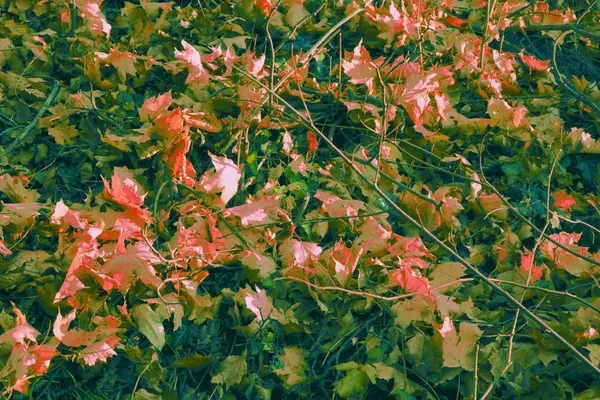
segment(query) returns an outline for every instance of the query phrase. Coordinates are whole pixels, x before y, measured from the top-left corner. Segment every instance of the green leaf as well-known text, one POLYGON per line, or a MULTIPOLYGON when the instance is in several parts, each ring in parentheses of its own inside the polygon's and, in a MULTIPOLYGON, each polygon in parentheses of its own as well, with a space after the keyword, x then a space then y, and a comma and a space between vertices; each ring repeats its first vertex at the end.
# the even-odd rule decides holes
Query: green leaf
POLYGON ((14 273, 9 273, 0 275, 0 290, 7 290, 14 289, 18 284, 23 282, 24 274, 19 272, 14 273))
POLYGON ((413 321, 420 321, 431 322, 433 316, 430 305, 420 298, 416 297, 396 304, 392 307, 392 310, 396 316, 395 319, 395 323, 403 328, 407 328, 413 321))
POLYGON ((343 398, 353 398, 357 397, 359 398, 365 395, 369 384, 369 378, 366 373, 365 373, 359 369, 353 369, 343 378, 335 382, 335 391, 343 398))
POLYGON ((292 386, 302 383, 307 379, 306 372, 308 365, 304 357, 307 351, 296 347, 284 347, 284 355, 280 355, 280 361, 283 363, 284 367, 275 370, 274 372, 282 377, 286 384, 292 386))
POLYGON ((573 396, 573 400, 597 400, 600 396, 600 388, 596 387, 597 388, 591 388, 585 391, 578 394, 574 397, 573 396))
POLYGON ((229 356, 220 363, 217 373, 212 378, 211 383, 224 384, 228 390, 228 388, 233 385, 240 384, 247 372, 247 364, 246 360, 238 356, 229 356))
POLYGON ((216 360, 216 358, 199 354, 198 353, 183 357, 178 359, 169 366, 169 368, 190 369, 201 368, 206 366, 210 364, 216 360))
POLYGON ((157 312, 153 311, 151 307, 146 304, 134 306, 131 313, 137 325, 139 331, 151 342, 153 346, 161 351, 165 343, 165 336, 164 327, 162 323, 163 320, 157 312))
POLYGON ((135 393, 131 398, 135 400, 161 400, 164 398, 160 395, 151 393, 144 389, 140 389, 135 392, 135 393))
MULTIPOLYGON (((428 277, 431 288, 436 288, 457 280, 461 278, 465 275, 466 267, 457 262, 448 262, 437 265, 428 277)), ((436 293, 444 293, 455 289, 461 284, 459 283, 455 284, 444 288, 444 289, 436 291, 436 293)))
POLYGON ((540 346, 538 346, 537 349, 537 356, 544 365, 546 368, 552 361, 556 361, 559 359, 558 354, 557 352, 550 350, 540 346))
POLYGON ((598 366, 600 366, 600 344, 590 344, 584 347, 589 351, 589 357, 592 362, 598 366))
POLYGON ((464 322, 460 324, 460 331, 458 334, 455 330, 446 334, 443 340, 443 352, 444 366, 452 368, 459 367, 469 371, 474 371, 475 361, 475 346, 482 332, 477 325, 470 323, 464 322))
POLYGON ((16 325, 16 321, 14 317, 9 314, 4 310, 3 310, 1 311, 0 312, 0 327, 3 331, 7 331, 14 328, 16 325))

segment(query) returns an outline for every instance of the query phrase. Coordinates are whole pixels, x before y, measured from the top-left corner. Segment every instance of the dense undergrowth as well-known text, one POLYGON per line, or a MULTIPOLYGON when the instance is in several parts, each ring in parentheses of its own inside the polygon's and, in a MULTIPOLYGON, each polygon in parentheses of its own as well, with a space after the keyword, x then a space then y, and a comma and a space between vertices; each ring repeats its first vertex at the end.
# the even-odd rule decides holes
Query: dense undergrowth
POLYGON ((154 2, 0 0, 0 240, 0 389, 7 398, 64 399, 207 399, 211 398, 590 399, 600 398, 600 304, 599 295, 600 155, 598 68, 600 6, 595 2, 472 0, 349 1, 271 0, 154 2))

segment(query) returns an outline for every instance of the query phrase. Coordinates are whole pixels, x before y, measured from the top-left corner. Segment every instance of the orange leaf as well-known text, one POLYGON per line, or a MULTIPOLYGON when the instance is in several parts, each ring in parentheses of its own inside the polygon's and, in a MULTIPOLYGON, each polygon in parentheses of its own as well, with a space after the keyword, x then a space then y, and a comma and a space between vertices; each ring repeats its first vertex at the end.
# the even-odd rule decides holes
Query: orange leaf
POLYGON ((390 284, 398 285, 408 293, 420 294, 430 305, 432 309, 435 303, 434 298, 430 291, 431 289, 428 279, 415 272, 412 268, 407 266, 391 271, 389 275, 390 284))
POLYGON ((268 16, 275 7, 275 3, 273 1, 269 0, 254 0, 256 6, 264 15, 268 16))
POLYGON ((143 204, 145 196, 138 194, 139 186, 132 178, 122 176, 115 170, 112 178, 111 185, 103 176, 102 178, 104 185, 104 194, 111 200, 123 206, 128 207, 138 208, 143 204))
POLYGON ((137 73, 135 66, 137 61, 135 56, 130 52, 121 52, 111 47, 108 54, 101 52, 96 52, 95 54, 102 64, 110 64, 116 69, 121 82, 125 82, 128 75, 135 76, 137 73))
POLYGON ((554 202, 554 206, 555 206, 565 211, 566 211, 577 203, 575 199, 570 195, 566 195, 566 191, 564 189, 553 194, 554 202))
POLYGON ((140 107, 138 111, 142 122, 148 121, 149 119, 153 119, 160 115, 163 115, 168 109, 172 102, 171 91, 168 92, 148 99, 147 98, 142 107, 140 107))
POLYGON ((521 255, 521 265, 520 269, 525 272, 529 273, 529 271, 533 268, 531 272, 531 280, 530 284, 542 278, 543 274, 543 270, 542 267, 534 267, 534 254, 530 252, 526 256, 525 254, 521 255))
POLYGON ((544 61, 539 60, 534 57, 530 56, 525 56, 523 50, 519 53, 519 54, 521 61, 532 70, 539 71, 544 71, 544 72, 549 70, 549 66, 550 60, 544 61))
POLYGON ((308 148, 308 154, 315 152, 318 147, 317 135, 313 132, 309 131, 307 132, 308 148))

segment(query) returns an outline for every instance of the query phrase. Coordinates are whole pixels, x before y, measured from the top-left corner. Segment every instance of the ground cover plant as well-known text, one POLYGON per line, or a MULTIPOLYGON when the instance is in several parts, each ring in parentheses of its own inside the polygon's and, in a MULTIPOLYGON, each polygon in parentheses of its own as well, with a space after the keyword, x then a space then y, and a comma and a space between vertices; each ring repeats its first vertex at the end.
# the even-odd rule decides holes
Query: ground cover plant
POLYGON ((228 1, 0 0, 0 388, 3 398, 74 399, 397 398, 402 399, 600 399, 600 264, 598 236, 600 232, 599 23, 600 3, 595 1, 435 0, 380 1, 250 0, 228 1))

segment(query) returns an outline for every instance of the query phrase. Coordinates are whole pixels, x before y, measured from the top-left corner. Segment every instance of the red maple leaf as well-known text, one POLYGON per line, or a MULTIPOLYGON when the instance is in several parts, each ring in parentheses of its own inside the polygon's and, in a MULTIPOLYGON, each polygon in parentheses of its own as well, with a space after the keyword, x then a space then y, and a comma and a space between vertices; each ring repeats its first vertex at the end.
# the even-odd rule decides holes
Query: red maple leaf
POLYGON ((137 183, 132 178, 121 176, 116 169, 113 173, 112 179, 110 184, 103 176, 102 179, 104 183, 104 194, 111 200, 125 207, 139 208, 143 204, 145 196, 138 194, 139 188, 137 183))
POLYGON ((544 72, 549 70, 549 66, 550 60, 543 61, 539 60, 532 56, 525 56, 522 50, 519 54, 521 61, 532 70, 538 71, 542 71, 544 72))
POLYGON ((413 270, 411 267, 405 266, 390 272, 389 279, 391 284, 398 285, 408 293, 419 294, 430 304, 433 310, 435 303, 435 299, 431 292, 431 288, 429 284, 429 280, 413 270))
POLYGON ((143 122, 154 119, 159 116, 165 114, 172 102, 171 90, 169 92, 159 95, 156 97, 149 98, 144 102, 143 106, 139 108, 138 112, 141 120, 143 122))
POLYGON ((185 82, 187 84, 192 82, 196 82, 205 84, 209 82, 210 75, 208 71, 203 67, 200 53, 190 44, 182 39, 181 43, 183 47, 183 51, 175 50, 174 54, 177 59, 184 61, 188 64, 188 76, 185 82))
POLYGON ((554 206, 566 211, 577 203, 575 199, 570 195, 567 195, 565 190, 561 190, 561 191, 556 192, 553 194, 554 202, 554 206))

